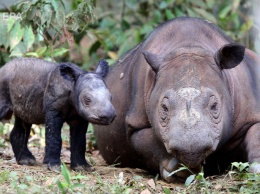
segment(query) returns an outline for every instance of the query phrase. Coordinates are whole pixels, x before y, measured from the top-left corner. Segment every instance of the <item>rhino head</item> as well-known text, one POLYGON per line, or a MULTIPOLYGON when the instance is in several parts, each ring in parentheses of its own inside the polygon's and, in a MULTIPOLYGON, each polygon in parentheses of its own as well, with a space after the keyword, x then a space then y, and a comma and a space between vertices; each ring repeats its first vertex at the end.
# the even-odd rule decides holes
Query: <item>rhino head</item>
POLYGON ((163 143, 168 153, 186 165, 191 168, 198 168, 208 155, 209 155, 228 140, 231 132, 233 111, 231 95, 232 95, 232 81, 228 79, 227 73, 226 69, 230 69, 236 66, 243 60, 245 47, 235 44, 227 44, 214 53, 201 48, 193 48, 180 49, 172 53, 162 56, 145 51, 143 53, 147 62, 155 73, 155 80, 148 104, 148 117, 153 128, 156 134, 163 143))
POLYGON ((111 102, 112 97, 104 82, 104 78, 108 73, 108 63, 104 60, 100 60, 95 72, 91 72, 83 73, 75 68, 72 68, 65 64, 60 67, 61 74, 74 83, 72 91, 72 98, 73 104, 77 111, 80 116, 92 123, 97 124, 102 124, 106 125, 112 123, 112 122, 116 116, 115 110, 111 102))

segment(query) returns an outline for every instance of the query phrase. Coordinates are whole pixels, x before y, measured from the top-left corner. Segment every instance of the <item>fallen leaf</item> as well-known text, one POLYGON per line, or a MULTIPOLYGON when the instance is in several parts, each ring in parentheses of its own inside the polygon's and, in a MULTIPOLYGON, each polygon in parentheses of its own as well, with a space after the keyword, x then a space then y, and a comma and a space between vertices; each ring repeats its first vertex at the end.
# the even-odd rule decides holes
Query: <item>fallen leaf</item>
POLYGON ((54 177, 50 178, 43 184, 46 186, 47 186, 51 185, 54 178, 54 177))
POLYGON ((151 179, 147 181, 147 183, 151 188, 155 190, 156 188, 155 187, 155 183, 153 179, 151 179))
POLYGON ((146 189, 144 190, 139 194, 151 194, 151 193, 148 189, 146 189))
POLYGON ((217 190, 218 190, 222 189, 222 185, 218 184, 215 186, 216 191, 217 190))

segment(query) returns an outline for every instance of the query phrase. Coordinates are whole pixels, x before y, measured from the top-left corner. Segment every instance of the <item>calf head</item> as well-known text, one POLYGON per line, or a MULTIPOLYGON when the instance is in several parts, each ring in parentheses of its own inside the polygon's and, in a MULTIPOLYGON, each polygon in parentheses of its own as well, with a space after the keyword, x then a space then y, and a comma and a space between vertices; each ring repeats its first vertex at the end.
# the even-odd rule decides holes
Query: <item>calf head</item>
POLYGON ((213 152, 227 140, 232 126, 232 103, 225 73, 225 69, 229 69, 235 67, 243 60, 245 47, 235 44, 229 44, 224 46, 213 55, 212 53, 200 48, 193 49, 189 48, 180 50, 165 56, 159 56, 145 51, 143 54, 147 62, 155 73, 155 80, 148 104, 148 117, 157 135, 165 145, 167 152, 190 168, 197 168, 204 161, 207 156, 213 152))
POLYGON ((107 75, 108 71, 108 63, 104 60, 100 60, 95 72, 91 73, 84 73, 66 65, 60 67, 61 75, 66 76, 70 81, 74 83, 72 91, 72 100, 75 107, 79 115, 85 119, 92 123, 99 124, 110 124, 114 119, 116 115, 115 110, 111 102, 111 95, 105 84, 103 78, 107 75))

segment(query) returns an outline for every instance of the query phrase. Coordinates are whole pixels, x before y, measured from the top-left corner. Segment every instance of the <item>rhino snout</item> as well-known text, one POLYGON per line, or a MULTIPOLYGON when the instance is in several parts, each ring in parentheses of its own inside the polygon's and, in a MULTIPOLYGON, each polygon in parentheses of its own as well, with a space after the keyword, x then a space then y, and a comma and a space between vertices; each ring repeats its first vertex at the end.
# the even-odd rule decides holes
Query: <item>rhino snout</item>
POLYGON ((111 124, 115 118, 116 117, 116 113, 114 107, 111 105, 110 107, 98 115, 100 121, 104 123, 101 124, 111 124))
POLYGON ((201 164, 210 153, 212 153, 213 149, 213 144, 210 142, 196 142, 192 144, 190 140, 190 145, 188 145, 183 142, 181 143, 183 144, 177 144, 176 141, 171 141, 168 145, 167 152, 177 158, 183 163, 189 167, 191 168, 195 168, 201 164))

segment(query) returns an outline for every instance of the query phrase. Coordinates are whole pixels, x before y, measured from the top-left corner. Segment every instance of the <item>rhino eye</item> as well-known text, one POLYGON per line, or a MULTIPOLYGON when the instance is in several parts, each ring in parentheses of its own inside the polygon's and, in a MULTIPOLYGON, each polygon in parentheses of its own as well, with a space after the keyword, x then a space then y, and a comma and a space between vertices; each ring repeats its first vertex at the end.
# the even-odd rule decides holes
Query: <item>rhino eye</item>
POLYGON ((159 120, 162 127, 166 127, 168 125, 169 117, 169 112, 168 107, 169 107, 168 103, 168 99, 163 99, 163 100, 160 105, 159 112, 159 120))
POLYGON ((90 97, 85 97, 84 101, 85 105, 90 105, 91 101, 90 97))
POLYGON ((219 116, 219 112, 220 114, 218 99, 217 100, 216 96, 211 96, 209 102, 209 110, 214 119, 217 119, 219 116))
POLYGON ((218 109, 217 104, 218 106, 217 102, 214 102, 211 106, 211 111, 217 111, 217 107, 218 109))

